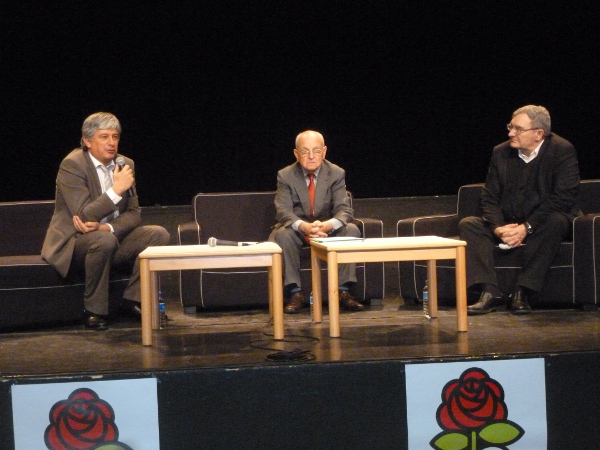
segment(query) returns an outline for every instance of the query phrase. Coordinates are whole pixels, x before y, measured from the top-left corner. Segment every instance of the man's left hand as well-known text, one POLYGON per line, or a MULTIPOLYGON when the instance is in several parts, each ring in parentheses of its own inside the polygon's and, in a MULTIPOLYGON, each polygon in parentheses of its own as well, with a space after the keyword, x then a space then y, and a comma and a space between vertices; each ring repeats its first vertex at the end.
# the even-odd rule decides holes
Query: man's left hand
POLYGON ((101 224, 98 222, 84 222, 77 216, 73 216, 73 221, 75 228, 79 231, 84 234, 94 231, 98 230, 105 231, 110 231, 110 227, 105 224, 101 224))

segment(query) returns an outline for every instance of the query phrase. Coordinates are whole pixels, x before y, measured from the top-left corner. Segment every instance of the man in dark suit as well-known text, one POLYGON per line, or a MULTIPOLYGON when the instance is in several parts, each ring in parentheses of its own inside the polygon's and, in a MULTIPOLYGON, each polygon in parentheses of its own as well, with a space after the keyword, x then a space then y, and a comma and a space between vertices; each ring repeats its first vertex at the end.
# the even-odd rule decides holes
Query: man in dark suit
POLYGON ((157 226, 141 226, 141 211, 134 182, 134 162, 125 156, 122 168, 114 162, 118 155, 121 126, 117 118, 109 113, 100 112, 86 118, 82 127, 81 148, 74 149, 61 163, 56 181, 56 197, 55 210, 46 235, 41 255, 65 278, 71 271, 83 271, 85 275, 84 308, 83 314, 85 327, 96 330, 106 330, 108 326, 106 318, 109 311, 109 275, 113 266, 133 267, 132 274, 124 294, 124 308, 139 316, 140 291, 138 254, 149 246, 167 245, 169 241, 169 234, 164 228, 157 226))
MULTIPOLYGON (((360 230, 352 223, 353 213, 347 196, 344 170, 325 159, 327 148, 320 133, 309 130, 297 135, 294 152, 297 162, 278 171, 275 203, 277 224, 268 239, 277 243, 283 250, 284 277, 285 293, 288 299, 284 311, 289 314, 298 313, 307 304, 301 290, 300 269, 300 252, 310 238, 333 236, 345 236, 360 237, 360 230)), ((340 305, 349 311, 361 311, 365 307, 353 298, 349 291, 350 285, 356 282, 355 264, 340 265, 339 274, 340 305)))
POLYGON ((503 294, 499 289, 494 267, 493 251, 496 244, 506 251, 519 248, 522 265, 509 305, 511 312, 515 314, 531 314, 530 299, 541 291, 543 281, 562 241, 570 231, 575 217, 580 214, 577 201, 580 178, 576 152, 572 144, 558 135, 551 133, 549 112, 543 106, 527 105, 515 111, 507 127, 509 140, 495 147, 481 198, 482 217, 465 217, 459 225, 461 239, 466 241, 467 284, 481 286, 481 295, 478 302, 468 307, 468 315, 484 314, 495 311, 506 303, 503 294))

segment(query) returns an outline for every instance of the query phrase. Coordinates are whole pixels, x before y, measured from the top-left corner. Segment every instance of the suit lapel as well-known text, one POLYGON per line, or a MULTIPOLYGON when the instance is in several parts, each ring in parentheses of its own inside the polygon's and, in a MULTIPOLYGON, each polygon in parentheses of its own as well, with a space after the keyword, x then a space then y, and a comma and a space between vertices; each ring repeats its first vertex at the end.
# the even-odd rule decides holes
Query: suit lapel
POLYGON ((319 217, 322 211, 326 194, 329 184, 329 178, 330 174, 329 169, 324 160, 319 171, 318 181, 316 185, 315 197, 314 212, 314 217, 319 217))
POLYGON ((87 174, 88 180, 90 180, 91 187, 90 192, 92 196, 91 200, 93 200, 101 195, 102 195, 102 189, 96 167, 95 167, 93 162, 88 153, 90 152, 84 151, 85 169, 87 174))

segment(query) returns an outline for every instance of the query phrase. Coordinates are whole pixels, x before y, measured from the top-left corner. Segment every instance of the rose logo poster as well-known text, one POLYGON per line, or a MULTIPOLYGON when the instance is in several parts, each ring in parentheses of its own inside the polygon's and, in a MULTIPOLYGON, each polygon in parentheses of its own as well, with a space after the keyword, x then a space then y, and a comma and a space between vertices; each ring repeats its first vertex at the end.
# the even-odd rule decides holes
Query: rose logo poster
POLYGON ((12 386, 13 417, 16 449, 80 450, 78 449, 102 450, 159 449, 157 383, 155 378, 105 381, 78 383, 59 383, 12 386))
POLYGON ((476 450, 492 448, 518 450, 547 449, 544 359, 537 359, 425 364, 406 365, 407 413, 410 449, 465 450, 476 450))

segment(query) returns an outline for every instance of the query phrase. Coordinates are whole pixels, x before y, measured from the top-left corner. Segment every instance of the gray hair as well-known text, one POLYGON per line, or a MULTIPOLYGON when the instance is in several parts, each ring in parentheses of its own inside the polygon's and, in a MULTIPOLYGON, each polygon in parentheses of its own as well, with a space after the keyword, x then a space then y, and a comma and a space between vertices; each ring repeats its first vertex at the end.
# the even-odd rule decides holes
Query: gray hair
POLYGON ((97 112, 87 117, 82 126, 81 148, 85 149, 87 148, 83 139, 86 138, 90 140, 99 129, 116 129, 120 135, 121 133, 121 126, 119 120, 113 114, 105 112, 97 112))
POLYGON ((525 114, 531 119, 532 123, 532 128, 539 128, 543 130, 545 136, 549 135, 551 131, 551 120, 550 115, 548 111, 545 107, 541 106, 533 105, 528 105, 520 108, 515 111, 512 116, 513 117, 520 114, 525 114))

